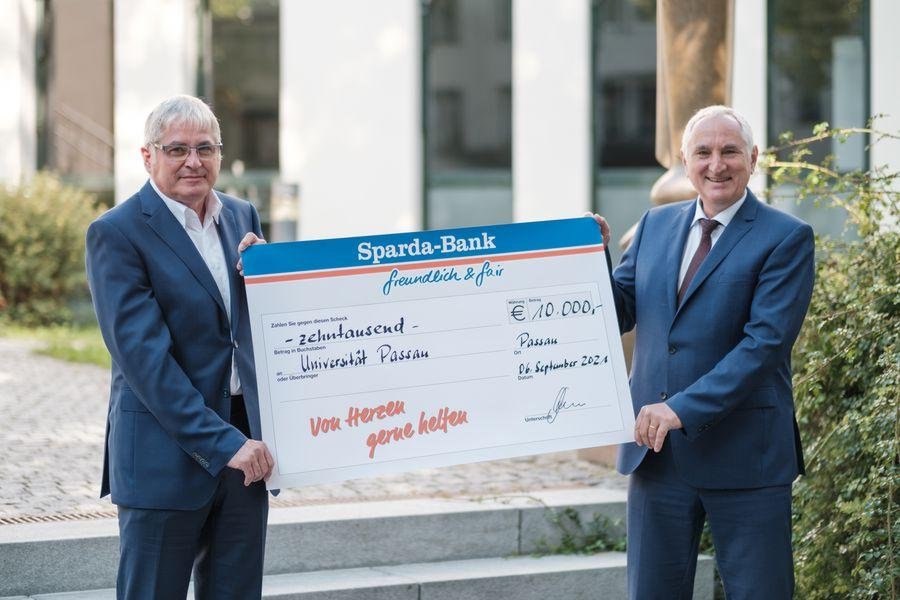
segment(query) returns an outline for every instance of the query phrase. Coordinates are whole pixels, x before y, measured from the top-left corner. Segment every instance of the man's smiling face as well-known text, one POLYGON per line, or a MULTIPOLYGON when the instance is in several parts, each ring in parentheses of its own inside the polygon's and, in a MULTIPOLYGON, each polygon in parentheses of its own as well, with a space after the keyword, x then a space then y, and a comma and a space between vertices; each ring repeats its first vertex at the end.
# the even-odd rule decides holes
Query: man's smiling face
POLYGON ((757 160, 758 150, 755 146, 750 150, 741 134, 741 128, 735 119, 727 115, 717 115, 704 119, 696 125, 687 144, 687 153, 682 157, 688 178, 699 195, 707 216, 711 217, 725 209, 742 197, 757 160))
MULTIPOLYGON (((146 169, 161 192, 167 196, 192 208, 200 214, 200 209, 215 183, 220 169, 221 156, 218 152, 210 159, 200 159, 196 151, 191 150, 186 158, 178 160, 171 159, 157 146, 149 144, 141 149, 146 169)), ((185 144, 191 146, 217 143, 212 133, 186 124, 176 123, 168 128, 157 143, 161 146, 172 144, 185 144)))

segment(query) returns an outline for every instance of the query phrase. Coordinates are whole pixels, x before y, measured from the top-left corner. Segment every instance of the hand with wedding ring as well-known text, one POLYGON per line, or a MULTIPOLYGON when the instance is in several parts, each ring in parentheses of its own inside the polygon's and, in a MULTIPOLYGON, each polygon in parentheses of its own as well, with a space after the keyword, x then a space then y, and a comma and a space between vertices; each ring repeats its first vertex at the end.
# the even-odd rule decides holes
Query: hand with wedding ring
POLYGON ((676 413, 664 402, 660 402, 643 406, 638 414, 635 423, 635 440, 638 445, 651 447, 656 453, 660 451, 669 431, 682 428, 682 422, 676 413))

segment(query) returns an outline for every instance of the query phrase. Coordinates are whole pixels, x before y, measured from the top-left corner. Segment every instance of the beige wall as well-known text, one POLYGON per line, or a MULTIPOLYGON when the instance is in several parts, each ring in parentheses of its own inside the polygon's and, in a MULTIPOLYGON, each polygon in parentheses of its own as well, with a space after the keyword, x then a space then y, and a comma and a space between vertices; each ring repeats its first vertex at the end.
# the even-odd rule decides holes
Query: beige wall
POLYGON ((52 4, 50 48, 51 62, 49 66, 47 95, 48 141, 48 165, 63 173, 112 175, 113 99, 112 0, 55 0, 52 4))

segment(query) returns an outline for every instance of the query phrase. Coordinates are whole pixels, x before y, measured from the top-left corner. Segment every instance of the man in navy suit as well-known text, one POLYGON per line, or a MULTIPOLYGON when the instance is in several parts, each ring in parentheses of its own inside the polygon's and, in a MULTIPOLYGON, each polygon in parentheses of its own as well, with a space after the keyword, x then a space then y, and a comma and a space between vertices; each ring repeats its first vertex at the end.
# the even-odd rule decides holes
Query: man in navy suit
MULTIPOLYGON (((700 535, 705 518, 709 520, 719 570, 728 599, 780 599, 792 597, 791 483, 805 470, 792 398, 790 353, 808 308, 814 275, 814 235, 808 224, 760 202, 746 187, 759 155, 746 120, 730 107, 712 106, 698 111, 689 121, 683 134, 682 159, 688 176, 698 194, 697 199, 653 208, 642 217, 634 238, 613 275, 613 288, 621 332, 637 329, 631 374, 631 389, 636 413, 635 442, 621 446, 617 468, 630 476, 627 516, 629 596, 636 599, 691 598, 700 535)), ((596 217, 606 240, 610 232, 603 218, 596 217)))
POLYGON ((159 104, 147 118, 141 155, 150 180, 131 198, 102 215, 88 228, 86 265, 95 311, 113 363, 102 489, 119 508, 120 560, 117 584, 118 598, 185 598, 192 569, 197 599, 260 598, 268 503, 264 482, 275 464, 261 437, 246 296, 239 271, 239 252, 252 243, 262 242, 259 215, 250 203, 213 191, 221 162, 220 128, 214 114, 200 99, 178 95, 159 104))

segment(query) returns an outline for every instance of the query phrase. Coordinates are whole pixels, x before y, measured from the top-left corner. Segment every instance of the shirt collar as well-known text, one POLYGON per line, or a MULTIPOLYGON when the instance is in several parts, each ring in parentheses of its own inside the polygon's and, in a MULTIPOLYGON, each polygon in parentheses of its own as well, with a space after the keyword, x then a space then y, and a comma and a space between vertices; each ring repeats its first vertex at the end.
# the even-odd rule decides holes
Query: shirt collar
MULTIPOLYGON (((184 229, 187 229, 189 221, 195 224, 199 224, 201 228, 204 225, 199 223, 199 218, 195 212, 182 203, 175 200, 162 193, 151 177, 150 184, 184 229)), ((219 217, 223 206, 215 191, 212 190, 206 201, 206 219, 212 219, 217 225, 219 222, 219 217)))
MULTIPOLYGON (((745 189, 744 194, 739 199, 726 209, 713 217, 711 217, 720 223, 723 229, 728 225, 747 198, 747 190, 745 189)), ((698 220, 708 218, 703 210, 699 196, 695 203, 695 211, 692 226, 697 223, 698 220)))

